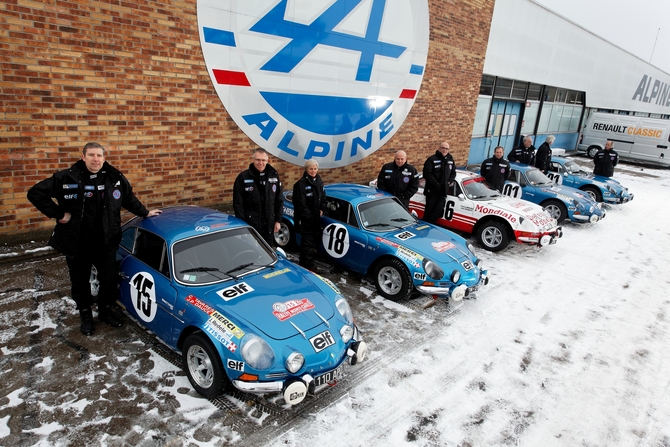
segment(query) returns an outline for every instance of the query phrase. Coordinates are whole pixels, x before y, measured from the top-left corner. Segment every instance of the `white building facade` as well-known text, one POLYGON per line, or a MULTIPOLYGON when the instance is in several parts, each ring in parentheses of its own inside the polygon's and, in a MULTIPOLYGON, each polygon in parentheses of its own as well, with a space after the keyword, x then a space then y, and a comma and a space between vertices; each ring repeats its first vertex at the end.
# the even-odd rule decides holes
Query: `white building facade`
POLYGON ((663 71, 531 0, 497 0, 495 5, 468 161, 473 164, 491 156, 497 145, 504 146, 506 155, 518 144, 522 135, 531 135, 537 148, 551 134, 557 137, 553 147, 574 150, 578 143, 580 129, 588 113, 592 111, 670 119, 670 74, 663 71))

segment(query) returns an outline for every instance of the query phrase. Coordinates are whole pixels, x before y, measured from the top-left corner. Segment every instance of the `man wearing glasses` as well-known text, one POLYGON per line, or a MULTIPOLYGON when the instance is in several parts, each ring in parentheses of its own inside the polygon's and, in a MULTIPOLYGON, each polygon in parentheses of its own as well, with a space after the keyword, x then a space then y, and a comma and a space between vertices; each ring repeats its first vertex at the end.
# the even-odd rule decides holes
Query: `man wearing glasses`
POLYGON ((450 189, 453 185, 456 175, 456 170, 453 157, 449 153, 450 146, 446 141, 441 143, 437 151, 425 161, 423 171, 425 182, 424 194, 426 202, 424 211, 423 220, 430 223, 435 223, 441 217, 445 207, 446 199, 450 189))
POLYGON ((278 172, 268 163, 269 155, 263 148, 257 148, 252 155, 252 162, 247 170, 240 173, 236 179, 233 190, 233 205, 236 217, 241 218, 258 231, 271 247, 276 246, 273 234, 279 231, 282 217, 283 199, 282 188, 278 172))

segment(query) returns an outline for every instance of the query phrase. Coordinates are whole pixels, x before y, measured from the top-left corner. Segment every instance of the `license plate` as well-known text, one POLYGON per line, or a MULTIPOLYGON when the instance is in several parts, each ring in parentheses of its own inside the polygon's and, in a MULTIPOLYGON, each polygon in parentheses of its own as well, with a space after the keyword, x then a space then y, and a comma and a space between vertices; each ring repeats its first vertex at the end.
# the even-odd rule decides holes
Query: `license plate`
POLYGON ((320 386, 338 379, 342 377, 344 368, 344 364, 341 364, 340 366, 333 370, 322 375, 318 376, 314 379, 315 386, 318 387, 320 386))

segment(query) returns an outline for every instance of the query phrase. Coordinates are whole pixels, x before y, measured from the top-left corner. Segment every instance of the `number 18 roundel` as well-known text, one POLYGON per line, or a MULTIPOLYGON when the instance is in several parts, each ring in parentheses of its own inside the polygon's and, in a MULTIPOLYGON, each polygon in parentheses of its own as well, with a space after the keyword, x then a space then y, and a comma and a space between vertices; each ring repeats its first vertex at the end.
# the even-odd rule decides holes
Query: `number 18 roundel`
POLYGON ((349 249, 349 235, 347 229, 344 225, 333 223, 324 228, 322 239, 323 246, 326 252, 333 258, 341 258, 346 255, 349 249))

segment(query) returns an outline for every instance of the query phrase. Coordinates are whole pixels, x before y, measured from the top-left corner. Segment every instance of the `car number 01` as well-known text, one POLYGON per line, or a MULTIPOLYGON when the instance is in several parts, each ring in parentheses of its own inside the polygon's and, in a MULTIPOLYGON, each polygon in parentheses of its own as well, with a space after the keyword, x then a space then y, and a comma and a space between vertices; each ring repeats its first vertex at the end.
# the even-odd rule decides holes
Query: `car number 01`
POLYGON ((320 376, 317 376, 314 380, 317 387, 333 381, 339 379, 343 374, 344 365, 342 364, 337 368, 320 376))
POLYGON ((546 174, 548 178, 552 180, 553 182, 557 184, 561 184, 562 182, 562 177, 561 175, 557 173, 550 172, 546 174))
POLYGON ((520 185, 516 183, 506 183, 503 188, 503 194, 514 198, 520 198, 522 194, 520 185))
POLYGON ((157 311, 155 288, 155 282, 153 276, 146 272, 137 272, 132 278, 130 282, 130 293, 133 306, 138 316, 145 322, 150 322, 154 320, 157 311))
POLYGON ((346 227, 340 224, 333 223, 325 227, 322 237, 322 242, 325 250, 332 258, 341 258, 348 252, 349 244, 349 235, 346 227))

